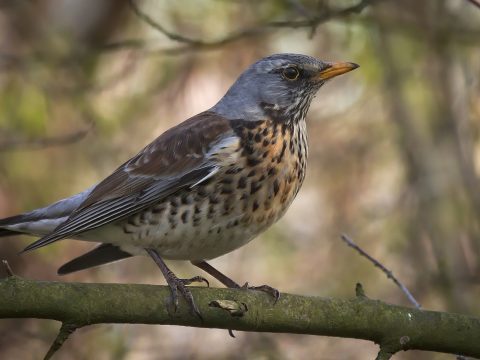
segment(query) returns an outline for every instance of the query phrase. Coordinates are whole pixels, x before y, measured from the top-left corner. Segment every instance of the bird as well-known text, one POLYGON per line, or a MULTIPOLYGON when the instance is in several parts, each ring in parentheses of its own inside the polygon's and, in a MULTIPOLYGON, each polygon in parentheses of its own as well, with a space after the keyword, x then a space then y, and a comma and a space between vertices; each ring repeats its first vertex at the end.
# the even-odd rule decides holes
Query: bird
MULTIPOLYGON (((307 144, 306 117, 310 105, 318 90, 329 80, 359 67, 353 62, 327 62, 307 55, 287 53, 280 53, 263 58, 248 67, 214 106, 167 130, 102 181, 82 192, 42 208, 0 220, 0 237, 24 234, 40 237, 24 249, 22 253, 34 250, 64 239, 74 239, 99 243, 93 249, 66 263, 58 269, 58 274, 63 275, 135 256, 144 255, 151 257, 160 269, 170 289, 170 300, 177 309, 179 292, 185 300, 191 311, 201 317, 200 312, 187 285, 196 282, 209 282, 204 277, 196 276, 190 279, 179 279, 168 267, 164 260, 180 260, 189 261, 230 288, 242 288, 239 284, 210 265, 207 261, 228 253, 246 244, 273 224, 283 216, 298 193, 305 177, 308 151, 307 144)), ((267 285, 254 287, 245 283, 244 288, 268 292, 278 299, 279 291, 267 285)))

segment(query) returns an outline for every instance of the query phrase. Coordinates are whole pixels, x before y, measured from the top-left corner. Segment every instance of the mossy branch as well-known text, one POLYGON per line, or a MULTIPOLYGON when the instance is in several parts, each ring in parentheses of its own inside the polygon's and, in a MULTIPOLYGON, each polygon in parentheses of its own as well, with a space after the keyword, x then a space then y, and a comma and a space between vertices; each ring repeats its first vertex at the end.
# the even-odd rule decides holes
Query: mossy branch
POLYGON ((380 345, 382 358, 402 350, 416 349, 480 357, 480 319, 459 314, 421 310, 388 304, 362 296, 357 296, 351 299, 336 299, 283 294, 278 302, 273 306, 273 299, 263 293, 254 291, 210 288, 192 288, 192 293, 203 316, 203 321, 189 313, 186 303, 181 302, 178 311, 172 315, 168 310, 169 288, 164 286, 125 284, 94 284, 32 281, 12 275, 0 281, 0 318, 37 318, 57 320, 63 323, 63 335, 57 345, 62 343, 74 329, 93 324, 112 323, 162 324, 249 331, 321 335, 370 340, 380 345))

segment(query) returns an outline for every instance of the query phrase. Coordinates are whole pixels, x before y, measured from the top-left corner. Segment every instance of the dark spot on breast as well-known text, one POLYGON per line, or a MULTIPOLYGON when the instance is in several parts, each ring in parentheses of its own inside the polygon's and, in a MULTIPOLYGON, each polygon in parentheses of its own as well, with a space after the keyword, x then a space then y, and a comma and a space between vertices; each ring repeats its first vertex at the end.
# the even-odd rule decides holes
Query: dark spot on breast
POLYGON ((245 145, 244 148, 244 154, 247 155, 252 155, 255 151, 254 147, 250 145, 245 145))
POLYGON ((221 179, 220 182, 222 184, 226 184, 228 185, 233 183, 233 178, 231 177, 225 177, 221 179))
POLYGON ((181 203, 185 205, 193 203, 192 202, 192 198, 189 193, 184 193, 183 195, 182 193, 181 199, 181 203))
POLYGON ((228 175, 236 174, 242 170, 243 169, 235 167, 231 167, 224 173, 228 175))
POLYGON ((256 133, 258 134, 255 134, 254 138, 255 142, 260 143, 262 139, 262 137, 260 133, 256 133))
POLYGON ((188 210, 184 211, 181 215, 181 219, 184 224, 186 224, 188 219, 189 211, 190 210, 188 210))
POLYGON ((207 192, 204 186, 201 186, 197 188, 197 194, 201 197, 205 197, 207 196, 207 192))
POLYGON ((261 189, 262 185, 258 183, 253 181, 251 183, 250 190, 250 194, 252 195, 257 192, 257 191, 261 189))
POLYGON ((262 145, 264 146, 262 147, 267 147, 270 143, 270 142, 268 139, 264 139, 262 145))
POLYGON ((238 186, 236 186, 240 189, 246 188, 247 183, 247 179, 246 178, 242 176, 243 177, 240 177, 238 181, 238 186))
POLYGON ((214 205, 210 205, 208 210, 207 217, 208 219, 212 219, 215 214, 215 207, 214 205))
POLYGON ((278 158, 277 159, 277 163, 280 163, 282 161, 287 145, 287 144, 286 140, 283 140, 283 144, 281 152, 278 158))
POLYGON ((259 205, 257 201, 256 200, 253 202, 252 209, 254 212, 259 208, 259 205))
POLYGON ((256 170, 254 169, 252 169, 247 175, 247 177, 251 177, 255 175, 256 174, 256 170))
POLYGON ((177 198, 173 197, 172 199, 171 197, 170 203, 172 207, 178 207, 179 205, 178 200, 177 202, 177 198))
POLYGON ((219 199, 217 194, 211 194, 209 198, 208 199, 210 202, 210 204, 218 204, 220 201, 220 199, 219 199))
POLYGON ((277 171, 275 167, 270 167, 267 172, 267 173, 269 177, 272 176, 276 175, 277 173, 277 171))
POLYGON ((160 214, 164 212, 165 210, 165 206, 156 206, 152 208, 151 212, 154 214, 160 214))
POLYGON ((221 194, 226 195, 231 194, 233 193, 233 189, 229 187, 222 187, 221 192, 221 194))
POLYGON ((176 228, 178 223, 175 217, 173 216, 169 216, 168 220, 169 220, 170 227, 171 229, 175 229, 176 228))
POLYGON ((254 136, 253 132, 248 132, 247 136, 247 140, 251 142, 253 140, 254 136))
POLYGON ((276 196, 278 194, 280 187, 279 183, 277 179, 275 179, 273 183, 274 196, 276 196))
POLYGON ((261 176, 258 180, 260 182, 264 181, 266 176, 264 174, 262 175, 261 176))
POLYGON ((268 156, 269 152, 268 150, 266 151, 262 154, 262 157, 265 158, 268 156))
POLYGON ((247 159, 247 166, 251 166, 252 167, 257 165, 261 163, 263 161, 257 158, 249 157, 247 159))
POLYGON ((194 208, 194 214, 200 214, 201 211, 198 205, 195 205, 194 208))
POLYGON ((269 128, 267 127, 265 127, 262 132, 263 137, 264 136, 267 136, 269 131, 269 128))

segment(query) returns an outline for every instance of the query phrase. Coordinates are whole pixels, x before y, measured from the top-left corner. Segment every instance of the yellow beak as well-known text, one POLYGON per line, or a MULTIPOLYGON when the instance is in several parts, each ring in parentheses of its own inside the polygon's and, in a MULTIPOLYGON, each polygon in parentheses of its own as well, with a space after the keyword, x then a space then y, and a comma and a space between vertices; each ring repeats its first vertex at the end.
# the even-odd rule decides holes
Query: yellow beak
POLYGON ((359 65, 351 62, 336 62, 332 63, 327 63, 328 67, 320 72, 315 76, 316 80, 323 81, 327 80, 342 74, 346 73, 355 69, 359 67, 359 65))

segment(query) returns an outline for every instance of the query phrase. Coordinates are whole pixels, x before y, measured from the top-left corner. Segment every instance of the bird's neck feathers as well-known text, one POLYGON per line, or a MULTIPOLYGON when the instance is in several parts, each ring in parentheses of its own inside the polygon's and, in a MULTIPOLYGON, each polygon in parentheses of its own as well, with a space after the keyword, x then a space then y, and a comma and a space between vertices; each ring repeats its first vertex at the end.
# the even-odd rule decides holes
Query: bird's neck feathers
POLYGON ((264 120, 265 116, 264 111, 260 104, 256 90, 243 89, 242 85, 237 82, 233 85, 214 107, 211 108, 212 111, 231 120, 238 119, 254 121, 264 120))
POLYGON ((213 107, 210 110, 231 120, 238 119, 253 121, 260 121, 269 118, 275 121, 290 123, 297 123, 304 120, 315 93, 305 93, 295 97, 294 101, 286 103, 277 102, 272 99, 264 100, 259 95, 257 91, 241 91, 239 84, 234 84, 220 101, 213 107))

